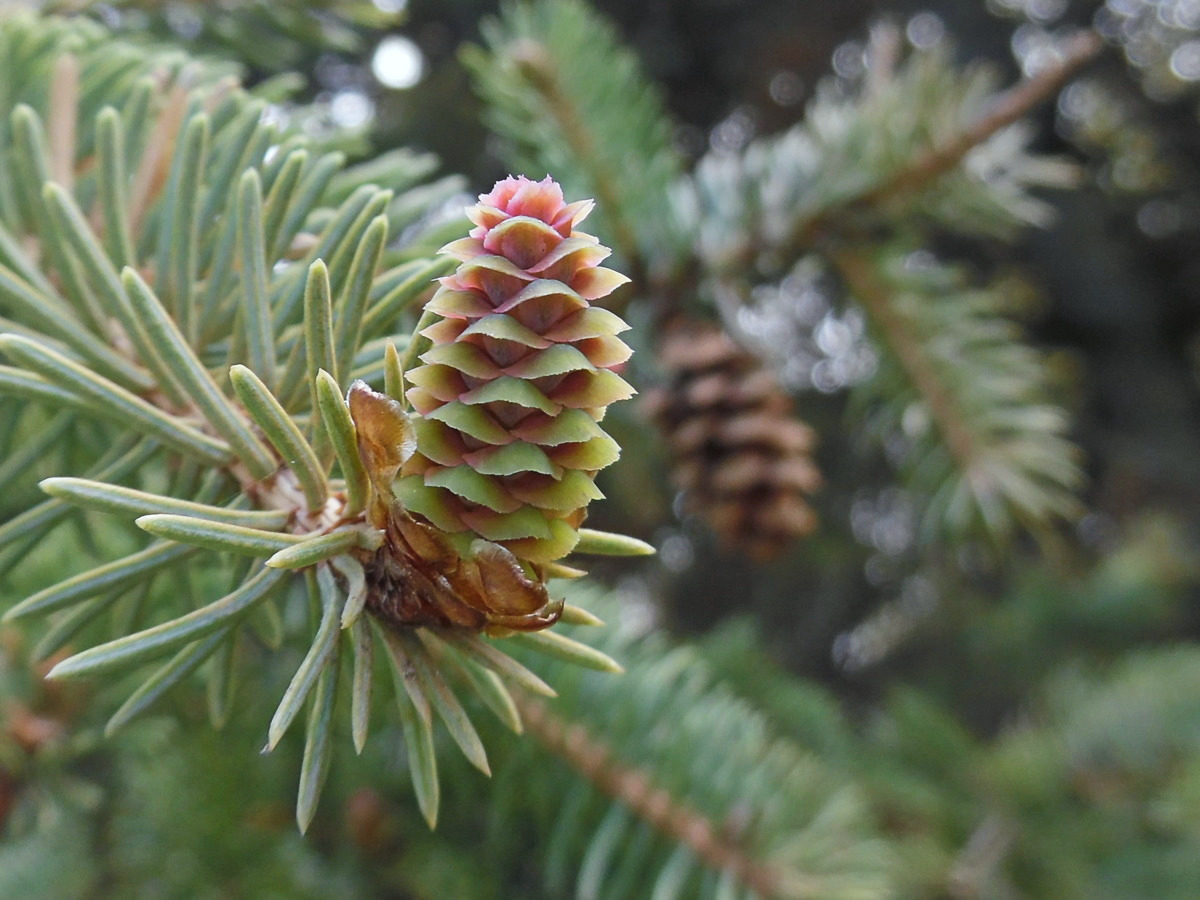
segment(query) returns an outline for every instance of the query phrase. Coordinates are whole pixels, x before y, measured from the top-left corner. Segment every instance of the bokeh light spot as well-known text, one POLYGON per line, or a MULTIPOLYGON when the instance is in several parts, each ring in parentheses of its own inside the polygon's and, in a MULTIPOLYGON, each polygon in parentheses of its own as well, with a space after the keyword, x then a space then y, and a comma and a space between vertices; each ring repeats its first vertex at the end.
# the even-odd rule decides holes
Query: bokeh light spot
POLYGON ((390 35, 379 43, 372 58, 371 66, 374 76, 384 86, 393 89, 404 89, 411 88, 419 82, 424 72, 424 58, 419 48, 412 40, 400 35, 390 35))
POLYGON ((1185 81, 1200 81, 1200 40, 1193 40, 1182 44, 1173 51, 1170 57, 1170 67, 1173 74, 1185 81))

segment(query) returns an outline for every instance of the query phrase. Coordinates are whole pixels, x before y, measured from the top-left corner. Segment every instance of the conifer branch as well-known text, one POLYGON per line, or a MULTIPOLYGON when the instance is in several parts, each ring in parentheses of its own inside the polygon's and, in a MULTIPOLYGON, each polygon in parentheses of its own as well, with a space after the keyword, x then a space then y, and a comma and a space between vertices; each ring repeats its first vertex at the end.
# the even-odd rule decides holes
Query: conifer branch
POLYGON ((640 247, 637 236, 622 204, 618 186, 620 177, 598 153, 595 137, 586 125, 579 111, 565 92, 546 48, 530 40, 513 46, 511 55, 519 70, 545 101, 545 109, 556 122, 563 139, 580 165, 589 173, 592 189, 601 208, 606 210, 613 243, 626 262, 632 280, 640 283, 646 280, 647 264, 640 247))
MULTIPOLYGON (((770 865, 755 859, 733 841, 727 839, 710 819, 663 788, 655 786, 647 773, 617 760, 611 747, 578 723, 570 723, 551 711, 546 703, 520 694, 515 699, 524 727, 549 751, 562 759, 606 794, 623 804, 644 821, 673 840, 688 847, 713 870, 735 873, 738 880, 764 898, 781 898, 779 876, 770 865)), ((812 892, 787 896, 816 896, 812 892)))
POLYGON ((922 346, 921 337, 912 330, 911 325, 894 307, 891 293, 878 277, 872 264, 859 252, 844 248, 829 255, 850 291, 877 324, 879 331, 898 358, 902 367, 929 406, 930 413, 959 467, 965 470, 970 467, 975 457, 975 438, 948 388, 939 375, 922 346))
MULTIPOLYGON (((129 128, 135 156, 125 159, 123 106, 147 116, 152 92, 135 74, 102 98, 92 85, 108 84, 106 34, 68 21, 1 20, 0 45, 15 31, 49 28, 48 40, 24 40, 55 61, 49 140, 43 127, 46 90, 25 83, 30 98, 13 112, 24 217, 0 227, 0 256, 29 279, 10 273, 0 295, 0 393, 61 407, 65 430, 80 413, 100 421, 89 433, 99 443, 129 431, 160 441, 166 457, 122 482, 60 478, 42 482, 52 499, 13 520, 12 537, 41 538, 70 503, 120 516, 164 540, 36 591, 7 611, 7 619, 56 615, 40 651, 51 652, 138 591, 132 612, 110 618, 107 638, 57 663, 52 677, 92 676, 174 655, 140 683, 109 725, 112 729, 147 709, 206 662, 210 718, 225 720, 239 633, 256 618, 279 619, 273 596, 299 570, 322 617, 268 731, 268 751, 308 708, 296 814, 302 831, 313 818, 329 758, 341 631, 367 611, 417 674, 400 678, 420 721, 408 746, 422 812, 436 823, 438 790, 432 711, 475 767, 490 772, 482 741, 444 670, 468 669, 465 688, 511 720, 505 682, 554 691, 500 645, 481 638, 541 630, 556 623, 564 604, 548 593, 549 564, 573 550, 597 470, 616 461, 618 446, 597 424, 609 404, 634 392, 614 371, 633 351, 615 335, 629 327, 611 312, 591 307, 629 279, 600 265, 610 251, 575 226, 592 210, 592 200, 566 201, 557 182, 509 178, 480 198, 451 253, 459 268, 435 293, 439 314, 419 321, 437 365, 408 357, 405 372, 397 347, 417 343, 394 329, 448 265, 409 251, 409 260, 379 275, 393 221, 404 222, 457 183, 418 186, 437 161, 401 150, 343 172, 340 154, 313 159, 299 136, 284 140, 277 162, 265 159, 276 126, 262 121, 264 105, 201 63, 169 67, 179 103, 160 114, 147 147, 139 140, 147 128, 129 128), (155 580, 171 571, 190 595, 193 571, 183 561, 205 551, 260 559, 231 567, 221 598, 188 597, 190 611, 164 621, 158 604, 142 604, 155 580), (96 167, 74 178, 79 152, 104 143, 102 177, 132 171, 132 211, 125 216, 125 183, 96 190, 96 167), (506 403, 538 412, 520 431, 479 451, 453 429, 516 427, 506 403), (464 304, 496 347, 458 341, 464 304), (22 239, 53 267, 44 273, 23 260, 22 239), (87 314, 96 338, 68 340, 87 314), (395 493, 401 466, 412 460, 402 504, 395 493), (384 383, 396 397, 376 392, 359 374, 384 383), (162 494, 149 491, 165 470, 172 473, 162 494), (410 397, 423 418, 408 416, 399 398, 410 397), (56 276, 70 282, 61 303, 53 286, 56 276), (282 250, 304 231, 302 254, 282 250), (120 327, 113 349, 95 350, 120 327)), ((619 672, 616 661, 569 638, 530 637, 522 646, 578 666, 619 672)), ((352 727, 359 750, 366 736, 370 632, 357 628, 352 727)), ((647 551, 641 543, 592 532, 584 547, 626 554, 647 551)), ((134 69, 155 67, 155 51, 133 52, 134 69)), ((12 60, 0 53, 0 92, 6 85, 12 60)), ((264 643, 277 646, 280 627, 268 623, 264 643)))
MULTIPOLYGON (((1016 122, 1060 89, 1084 66, 1095 58, 1104 47, 1103 40, 1094 31, 1084 31, 1071 36, 1059 50, 1059 59, 995 98, 989 111, 951 140, 930 148, 891 176, 883 183, 865 192, 848 206, 876 206, 899 195, 917 191, 958 165, 973 148, 986 141, 1002 129, 1016 122)), ((821 224, 812 219, 804 228, 808 235, 821 224)))
MULTIPOLYGON (((634 282, 644 291, 679 267, 683 248, 679 226, 672 216, 664 192, 682 173, 682 163, 670 140, 670 118, 656 88, 647 79, 636 56, 620 42, 610 21, 581 0, 541 0, 527 5, 512 4, 482 28, 488 52, 472 47, 464 51, 464 60, 476 75, 475 88, 490 104, 486 114, 493 128, 511 142, 516 152, 512 164, 555 173, 573 192, 598 199, 599 236, 610 240, 634 282)), ((613 299, 616 307, 628 302, 628 292, 613 299)))
MULTIPOLYGON (((793 900, 849 900, 890 895, 894 862, 881 843, 857 786, 838 768, 824 766, 808 750, 776 736, 763 715, 714 679, 703 654, 671 642, 660 633, 636 634, 620 626, 589 630, 590 643, 621 660, 628 673, 617 678, 554 662, 548 667, 559 698, 546 702, 523 691, 512 693, 527 730, 536 736, 501 764, 504 771, 537 771, 550 802, 524 791, 501 792, 488 842, 496 862, 528 854, 528 835, 510 835, 503 824, 515 817, 529 818, 544 849, 543 878, 548 896, 587 895, 603 884, 616 896, 710 897, 715 882, 725 885, 714 896, 759 896, 793 900), (616 846, 637 848, 632 857, 608 852, 616 846)), ((575 582, 568 598, 610 621, 624 613, 616 599, 575 582)))
MULTIPOLYGON (((1002 129, 1015 123, 1057 91, 1084 66, 1095 58, 1105 46, 1102 40, 1093 30, 1074 34, 1062 47, 1057 61, 1012 87, 994 99, 989 110, 955 136, 929 147, 878 184, 839 205, 824 208, 809 218, 798 222, 792 234, 782 244, 794 248, 804 248, 829 228, 853 218, 855 213, 879 208, 900 197, 918 193, 961 164, 968 153, 991 138, 1002 129)), ((752 262, 752 258, 743 258, 743 265, 752 262)))
POLYGON ((929 501, 922 531, 926 539, 943 530, 959 534, 972 522, 998 538, 1018 523, 1042 531, 1050 521, 1076 515, 1081 478, 1063 411, 1047 401, 1047 368, 1037 353, 1025 345, 1003 285, 972 287, 962 273, 944 264, 908 265, 924 233, 949 229, 958 234, 1007 238, 1023 225, 1046 222, 1053 211, 1029 190, 1038 186, 1065 186, 1074 174, 1070 165, 1026 151, 1027 135, 1015 123, 1100 51, 1100 38, 1088 31, 1068 41, 1057 64, 997 95, 992 74, 984 68, 958 69, 945 48, 913 53, 889 75, 870 80, 857 98, 819 89, 804 123, 783 134, 755 141, 739 155, 712 153, 700 162, 680 201, 698 223, 696 248, 717 297, 746 297, 752 283, 780 279, 802 253, 816 250, 828 258, 871 318, 873 338, 888 352, 887 369, 856 388, 857 407, 904 438, 906 477, 929 501))
POLYGON ((922 219, 963 232, 1004 237, 1021 225, 1046 221, 1049 208, 1028 193, 1029 186, 1063 186, 1074 181, 1074 168, 1060 161, 1027 153, 1021 133, 1004 140, 1005 132, 1098 54, 1103 44, 1093 32, 1084 32, 1067 41, 1057 63, 1000 94, 994 94, 992 73, 980 66, 963 72, 953 65, 947 52, 936 50, 912 54, 889 79, 872 81, 855 99, 821 89, 809 109, 805 122, 780 135, 759 139, 737 155, 711 153, 701 160, 680 198, 689 214, 698 218, 697 251, 715 274, 737 278, 755 267, 776 273, 814 244, 860 239, 874 227, 893 229, 922 219), (978 166, 965 165, 974 153, 985 153, 978 166))
POLYGON ((962 272, 935 261, 913 266, 904 245, 894 245, 869 253, 847 249, 831 251, 829 257, 849 291, 870 317, 872 337, 887 352, 875 376, 854 388, 858 407, 870 406, 875 424, 905 438, 905 476, 927 503, 921 532, 926 541, 941 531, 962 535, 981 528, 994 539, 1006 540, 1016 523, 1047 537, 1053 522, 1072 519, 1081 511, 1076 494, 1083 482, 1076 448, 1067 437, 1067 415, 1050 400, 1053 384, 1043 356, 1023 343, 1021 330, 1012 318, 1010 288, 1002 283, 971 287, 962 272))

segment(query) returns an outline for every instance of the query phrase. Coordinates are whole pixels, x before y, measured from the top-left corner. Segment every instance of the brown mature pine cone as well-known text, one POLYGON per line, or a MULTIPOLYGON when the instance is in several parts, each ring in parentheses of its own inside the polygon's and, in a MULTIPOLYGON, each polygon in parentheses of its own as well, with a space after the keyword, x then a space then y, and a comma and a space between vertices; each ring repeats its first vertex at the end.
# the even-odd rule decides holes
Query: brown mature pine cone
POLYGON ((820 475, 809 455, 814 441, 813 429, 795 418, 792 401, 772 373, 759 359, 743 350, 716 324, 678 320, 665 328, 659 349, 659 360, 668 377, 666 383, 647 393, 644 408, 663 430, 673 458, 673 481, 684 493, 687 510, 705 519, 726 545, 761 561, 778 555, 790 541, 813 531, 817 519, 806 499, 820 484, 820 475))

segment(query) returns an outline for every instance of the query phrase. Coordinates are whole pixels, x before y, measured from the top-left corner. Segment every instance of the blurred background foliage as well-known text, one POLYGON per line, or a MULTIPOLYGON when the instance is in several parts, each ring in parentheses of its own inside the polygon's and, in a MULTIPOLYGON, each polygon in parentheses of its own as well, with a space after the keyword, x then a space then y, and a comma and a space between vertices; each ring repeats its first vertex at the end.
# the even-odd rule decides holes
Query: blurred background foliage
MULTIPOLYGON (((828 827, 858 854, 848 866, 862 876, 846 897, 1192 897, 1200 877, 1200 480, 1200 4, 1186 0, 821 1, 817 0, 605 0, 594 5, 621 51, 580 72, 580 108, 606 108, 605 84, 651 85, 649 99, 607 110, 615 123, 588 136, 618 198, 600 208, 601 234, 645 286, 626 300, 639 333, 638 386, 667 393, 667 432, 698 418, 670 400, 718 370, 672 364, 671 322, 681 316, 704 320, 734 342, 711 341, 728 404, 804 424, 809 437, 771 450, 810 465, 808 481, 780 478, 764 489, 812 512, 763 554, 748 551, 692 503, 704 481, 677 493, 667 474, 690 452, 655 432, 645 409, 613 412, 626 456, 600 480, 609 498, 593 515, 599 526, 642 536, 660 548, 656 563, 596 567, 609 595, 595 606, 614 627, 606 646, 646 682, 674 643, 703 684, 687 703, 747 703, 747 720, 803 755, 805 785, 825 803, 841 789, 853 795, 828 827), (994 364, 1031 382, 1014 405, 1069 411, 1069 431, 1037 419, 1029 431, 1073 441, 1086 476, 1033 493, 1068 497, 1011 528, 943 528, 949 508, 930 505, 944 474, 912 471, 921 431, 912 400, 897 396, 886 328, 869 309, 907 291, 923 300, 974 298, 913 326, 952 334, 966 305, 1025 329, 963 337, 963 354, 989 340, 1038 352, 994 364), (732 242, 775 212, 756 181, 792 165, 825 188, 926 144, 942 110, 952 127, 981 109, 968 80, 904 64, 907 57, 991 66, 990 92, 1058 64, 1067 33, 1094 27, 1107 49, 1028 115, 1028 144, 994 149, 1007 162, 1029 150, 1018 194, 1039 206, 972 214, 967 185, 892 203, 766 254, 728 260, 732 242), (894 118, 877 159, 850 133, 837 169, 805 169, 797 125, 873 94, 894 118), (766 366, 777 386, 750 399, 745 373, 766 366), (1076 170, 1036 168, 1033 156, 1069 162, 1076 170)), ((234 723, 220 734, 201 727, 203 695, 178 694, 170 713, 101 742, 85 690, 42 687, 25 664, 29 637, 6 631, 0 649, 0 896, 182 896, 603 897, 704 896, 722 889, 713 876, 690 872, 673 895, 635 858, 654 830, 580 780, 535 741, 508 741, 492 785, 453 767, 445 776, 446 813, 436 835, 424 831, 398 756, 377 738, 361 760, 335 765, 326 803, 307 839, 293 833, 287 765, 246 765, 262 737, 235 724, 258 721, 283 682, 243 697, 234 723)), ((546 22, 476 0, 210 4, 131 2, 39 4, 44 9, 92 16, 129 38, 178 45, 241 65, 249 82, 278 85, 276 116, 363 159, 396 146, 434 154, 451 189, 482 190, 514 168, 584 182, 595 173, 568 134, 560 150, 536 131, 554 96, 521 111, 552 66, 532 42, 546 22), (566 172, 542 164, 559 152, 566 172)), ((587 695, 598 731, 622 736, 620 685, 587 695)), ((62 547, 5 577, 16 595, 43 580, 62 547)), ((667 774, 686 763, 631 746, 626 762, 667 774)), ((953 390, 989 380, 975 371, 945 376, 953 390)), ((750 762, 743 816, 753 820, 750 762)), ((721 825, 737 835, 737 809, 721 825)))

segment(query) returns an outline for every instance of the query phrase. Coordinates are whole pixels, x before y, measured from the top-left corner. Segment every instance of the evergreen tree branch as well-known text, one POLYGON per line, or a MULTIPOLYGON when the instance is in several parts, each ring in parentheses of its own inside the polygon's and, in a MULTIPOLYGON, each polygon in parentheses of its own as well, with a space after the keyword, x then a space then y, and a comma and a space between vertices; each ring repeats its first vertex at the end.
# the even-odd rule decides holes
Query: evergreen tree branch
POLYGON ((645 282, 648 268, 634 228, 621 202, 620 176, 598 152, 596 137, 588 128, 579 111, 565 92, 560 78, 556 76, 554 65, 545 48, 533 43, 523 43, 514 47, 511 54, 513 60, 530 85, 538 91, 545 103, 545 109, 556 122, 563 139, 580 166, 589 173, 592 189, 601 208, 609 211, 606 217, 614 246, 626 261, 632 281, 645 282))
MULTIPOLYGON (((597 198, 598 234, 612 243, 623 267, 642 290, 675 277, 683 251, 679 225, 672 215, 665 193, 682 172, 682 163, 670 140, 670 118, 656 88, 648 81, 635 54, 621 44, 612 24, 593 8, 579 0, 539 0, 535 3, 506 5, 498 19, 484 23, 483 32, 488 49, 468 48, 463 57, 475 76, 475 88, 489 104, 485 114, 489 124, 514 147, 512 164, 534 170, 531 175, 551 170, 573 193, 597 198)), ((617 304, 628 302, 628 292, 615 298, 617 304)))
MULTIPOLYGON (((276 594, 301 569, 310 602, 323 610, 303 661, 268 730, 268 751, 307 707, 306 747, 296 812, 302 830, 311 822, 328 761, 342 629, 366 609, 405 652, 403 691, 423 714, 413 771, 429 824, 436 822, 438 788, 431 708, 469 760, 489 774, 484 747, 439 662, 457 651, 486 671, 465 685, 503 708, 504 682, 547 685, 481 634, 503 636, 550 627, 564 607, 547 592, 548 564, 580 547, 620 555, 643 554, 647 545, 598 533, 577 534, 597 470, 614 461, 620 449, 596 424, 607 405, 634 392, 613 370, 633 352, 615 335, 629 327, 609 311, 589 307, 629 279, 599 264, 610 251, 575 226, 592 209, 590 199, 567 203, 557 182, 509 178, 484 196, 455 248, 457 289, 442 284, 435 344, 447 365, 400 371, 398 350, 413 340, 395 332, 446 265, 420 256, 380 274, 393 222, 411 220, 458 182, 421 187, 436 161, 401 151, 335 174, 341 155, 313 158, 297 135, 269 162, 266 151, 279 138, 261 102, 199 61, 168 66, 162 93, 179 99, 152 127, 133 129, 133 158, 123 165, 121 108, 150 103, 145 72, 159 70, 162 50, 133 51, 130 77, 115 87, 108 79, 106 34, 76 21, 0 20, 0 37, 37 48, 54 89, 30 79, 12 100, 25 215, 4 223, 0 252, 23 241, 49 261, 37 284, 70 279, 62 306, 95 341, 62 341, 27 326, 56 320, 22 280, 0 295, 1 392, 98 419, 94 440, 139 431, 163 443, 166 459, 120 484, 49 481, 50 509, 73 502, 120 516, 164 540, 36 591, 7 611, 8 618, 56 614, 50 640, 56 647, 102 618, 99 614, 168 572, 185 586, 226 582, 219 600, 189 597, 172 619, 155 603, 107 623, 108 638, 57 663, 51 677, 91 676, 175 655, 141 683, 113 720, 118 724, 143 711, 205 663, 211 718, 223 721, 239 632, 256 617, 270 617, 276 594), (422 439, 439 464, 424 487, 424 467, 410 473, 403 504, 394 492, 400 469, 423 445, 400 400, 406 387, 428 393, 416 407, 435 421, 434 395, 451 409, 446 427, 501 429, 493 414, 504 402, 541 410, 538 426, 476 461, 467 444, 427 428, 422 439), (456 340, 454 312, 463 300, 490 310, 484 332, 529 352, 519 374, 491 361, 485 385, 473 390, 450 364, 478 373, 479 346, 456 340), (111 365, 118 381, 92 371, 78 358, 115 328, 111 365), (249 506, 275 524, 254 528, 211 500, 233 482, 232 507, 249 506), (95 179, 132 171, 133 211, 95 208, 125 203, 123 183, 100 195, 95 179), (220 564, 210 555, 185 563, 195 550, 261 559, 213 578, 220 564), (107 165, 80 169, 77 157, 103 133, 107 165), (498 270, 523 317, 508 315, 486 274, 498 270), (542 338, 561 317, 560 301, 577 311, 575 331, 542 338), (534 381, 558 374, 562 403, 552 402, 534 381), (451 406, 439 382, 447 377, 464 395, 451 406), (174 472, 163 492, 149 491, 162 467, 174 472), (356 379, 364 375, 393 388, 394 398, 356 379), (323 423, 332 445, 306 436, 323 423), (303 235, 302 253, 290 254, 290 234, 303 235), (96 232, 113 227, 130 232, 127 240, 96 232), (517 296, 541 263, 535 289, 517 296), (446 462, 445 450, 457 445, 460 459, 446 462), (500 479, 529 473, 516 487, 500 479)), ((621 669, 611 658, 570 639, 533 635, 510 645, 611 673, 621 669)), ((20 62, 0 54, 0 92, 20 62)), ((361 677, 354 730, 365 739, 361 677)))
MULTIPOLYGON (((733 841, 727 839, 710 819, 662 787, 655 786, 648 773, 615 760, 613 749, 579 723, 570 723, 550 710, 547 703, 525 696, 517 696, 516 701, 523 725, 548 751, 561 758, 602 791, 626 806, 644 821, 673 840, 688 847, 713 870, 735 872, 738 881, 765 898, 781 898, 779 877, 771 866, 753 858, 733 841)), ((799 896, 817 896, 807 892, 799 896)))
POLYGON ((890 78, 869 82, 859 96, 848 98, 830 89, 819 90, 803 123, 782 134, 753 141, 740 155, 709 153, 678 195, 685 215, 699 219, 696 250, 710 269, 724 277, 742 277, 747 270, 779 273, 816 242, 857 241, 874 229, 911 229, 916 224, 953 229, 960 233, 1007 237, 1019 226, 1047 221, 1051 211, 1028 191, 1035 186, 1063 186, 1074 181, 1075 169, 1060 161, 1027 153, 1020 119, 1099 53, 1101 41, 1088 31, 1068 41, 1057 63, 1000 94, 995 94, 993 73, 983 67, 958 70, 944 48, 913 53, 890 78))
MULTIPOLYGON (((848 207, 877 207, 897 196, 918 191, 960 164, 971 150, 989 139, 1002 129, 1016 122, 1063 87, 1079 70, 1094 59, 1104 47, 1103 41, 1096 32, 1086 31, 1072 35, 1059 50, 1059 58, 1053 63, 995 98, 989 111, 966 128, 956 137, 938 146, 931 147, 881 184, 865 192, 848 207)), ((822 225, 819 217, 805 224, 800 237, 793 243, 804 244, 822 225)))
MULTIPOLYGON (((831 206, 798 223, 784 244, 793 248, 805 248, 825 232, 863 212, 879 209, 892 202, 919 193, 962 164, 968 153, 1023 117, 1063 87, 1066 82, 1100 53, 1104 46, 1103 40, 1093 30, 1074 34, 1060 50, 1059 59, 996 97, 986 112, 956 135, 938 142, 916 155, 882 182, 837 206, 831 206)), ((753 258, 744 258, 742 264, 751 264, 753 258)))
POLYGON ((1052 522, 1074 518, 1081 510, 1076 495, 1083 482, 1076 447, 1069 441, 1067 413, 1050 401, 1052 382, 1043 356, 1022 343, 1022 332, 1012 318, 1010 288, 1003 283, 971 288, 962 272, 933 261, 914 265, 907 246, 895 243, 870 253, 842 248, 828 254, 849 291, 870 317, 872 337, 886 353, 875 375, 854 389, 857 408, 887 433, 902 438, 907 446, 904 474, 926 503, 922 533, 926 541, 942 530, 959 536, 981 528, 994 539, 1005 540, 1017 524, 1047 536, 1052 522))
POLYGON ((937 230, 1005 238, 1023 225, 1047 221, 1052 210, 1030 192, 1032 187, 1065 184, 1074 170, 1060 162, 1030 154, 1018 120, 1097 54, 1102 43, 1089 31, 1067 42, 1058 63, 999 95, 986 68, 956 68, 945 47, 911 54, 896 70, 868 80, 857 98, 820 89, 802 124, 783 134, 754 142, 740 154, 709 153, 679 196, 688 217, 698 221, 696 248, 712 295, 735 302, 750 295, 752 284, 781 278, 802 253, 815 250, 828 257, 869 315, 873 337, 887 353, 884 370, 854 391, 871 427, 884 423, 907 449, 904 467, 910 484, 929 500, 923 530, 926 539, 943 529, 958 535, 979 525, 995 537, 1007 536, 1016 522, 1035 529, 1079 511, 1074 494, 1081 482, 1077 453, 1066 438, 1066 414, 1048 401, 1046 365, 1022 341, 1001 285, 973 290, 961 273, 939 263, 926 270, 908 257, 923 235, 937 230))
POLYGON ((976 440, 953 396, 923 348, 922 339, 893 305, 893 297, 866 256, 858 251, 844 249, 832 253, 830 257, 852 294, 876 323, 878 331, 896 355, 902 368, 929 406, 930 414, 960 469, 968 469, 976 457, 976 440))
MULTIPOLYGON (((556 662, 546 668, 559 696, 545 702, 514 691, 527 730, 539 740, 523 743, 497 764, 498 777, 510 788, 499 788, 487 843, 494 866, 529 857, 531 838, 537 843, 545 895, 696 897, 753 896, 813 900, 848 900, 889 895, 894 863, 861 802, 858 786, 799 746, 777 736, 762 714, 715 680, 702 654, 652 631, 635 633, 620 626, 589 630, 590 644, 622 660, 627 674, 614 678, 556 662), (509 773, 538 772, 539 791, 512 789, 509 773), (514 834, 503 824, 517 818, 531 821, 536 834, 514 834), (637 849, 619 854, 609 852, 615 846, 637 849)), ((629 615, 616 598, 575 582, 568 599, 607 619, 629 615)), ((458 797, 451 795, 447 806, 457 810, 458 797)))

